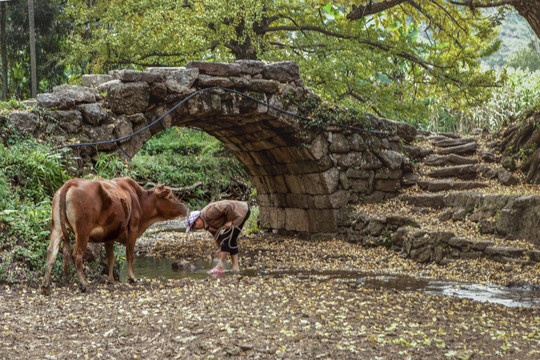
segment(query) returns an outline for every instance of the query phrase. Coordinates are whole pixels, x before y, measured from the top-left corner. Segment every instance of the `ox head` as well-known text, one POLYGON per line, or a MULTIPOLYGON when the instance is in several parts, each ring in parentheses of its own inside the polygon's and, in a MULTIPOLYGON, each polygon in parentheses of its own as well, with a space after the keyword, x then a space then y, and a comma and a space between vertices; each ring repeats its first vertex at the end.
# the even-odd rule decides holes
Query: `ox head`
POLYGON ((175 196, 170 187, 159 184, 154 190, 155 195, 157 200, 156 207, 160 215, 168 219, 173 219, 179 217, 184 217, 188 215, 188 208, 175 196))

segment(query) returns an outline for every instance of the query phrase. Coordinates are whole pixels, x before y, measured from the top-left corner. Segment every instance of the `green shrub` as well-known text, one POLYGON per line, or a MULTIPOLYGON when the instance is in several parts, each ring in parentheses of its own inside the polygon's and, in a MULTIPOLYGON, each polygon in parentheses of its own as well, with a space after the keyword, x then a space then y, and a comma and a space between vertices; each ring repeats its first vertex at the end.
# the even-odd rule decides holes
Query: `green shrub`
POLYGON ((507 66, 524 70, 527 70, 532 72, 540 70, 540 57, 535 48, 534 42, 539 40, 535 39, 531 40, 526 48, 522 48, 516 53, 514 55, 507 63, 507 66))
POLYGON ((222 199, 224 194, 244 192, 245 196, 244 200, 248 199, 251 191, 249 183, 246 181, 247 175, 242 165, 236 158, 232 157, 221 142, 207 134, 196 130, 181 128, 169 128, 148 141, 143 148, 131 161, 129 172, 132 176, 140 181, 166 184, 172 187, 186 187, 201 181, 202 185, 195 188, 183 199, 193 208, 199 208, 204 206, 209 202, 222 199))
POLYGON ((51 145, 44 143, 39 143, 27 136, 19 134, 5 125, 2 132, 4 141, 8 146, 0 145, 0 281, 9 282, 21 281, 30 282, 36 282, 43 270, 46 259, 46 251, 48 246, 51 208, 51 200, 54 193, 67 179, 63 162, 60 154, 51 151, 51 145))
POLYGON ((0 114, 8 114, 10 111, 18 109, 25 109, 28 107, 25 105, 20 101, 14 98, 12 98, 6 101, 0 101, 0 114))
POLYGON ((100 177, 108 179, 125 176, 129 175, 128 174, 128 169, 126 165, 119 157, 114 154, 98 153, 97 159, 94 168, 95 171, 100 177))
POLYGON ((61 154, 55 152, 51 152, 49 145, 42 143, 37 143, 30 139, 25 139, 9 147, 0 146, 0 167, 5 177, 14 185, 18 185, 20 189, 22 197, 26 199, 32 199, 35 203, 52 198, 53 193, 68 179, 62 159, 61 154))
POLYGON ((430 119, 423 122, 421 126, 424 130, 449 132, 468 133, 474 129, 479 128, 491 130, 499 127, 509 119, 515 119, 534 108, 540 104, 540 70, 533 72, 526 71, 519 69, 508 68, 500 71, 500 77, 503 82, 501 87, 495 88, 489 101, 466 111, 459 111, 448 107, 442 103, 432 103, 433 114, 430 119))
POLYGON ((260 231, 258 224, 259 212, 259 208, 257 207, 255 208, 250 208, 251 212, 250 216, 243 227, 246 234, 250 234, 259 233, 260 231))

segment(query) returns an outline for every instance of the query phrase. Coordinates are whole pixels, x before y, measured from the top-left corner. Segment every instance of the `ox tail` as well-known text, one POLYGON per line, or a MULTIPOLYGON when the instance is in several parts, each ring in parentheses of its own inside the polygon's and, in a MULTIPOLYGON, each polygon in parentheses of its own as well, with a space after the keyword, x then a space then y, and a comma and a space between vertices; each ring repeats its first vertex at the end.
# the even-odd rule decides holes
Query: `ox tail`
POLYGON ((64 241, 64 243, 69 243, 69 235, 66 226, 66 222, 68 221, 66 213, 66 202, 67 192, 71 186, 71 182, 67 182, 61 189, 58 195, 59 217, 61 229, 64 241))
POLYGON ((47 251, 47 257, 45 273, 42 285, 42 290, 45 295, 49 293, 50 280, 52 268, 59 250, 61 238, 63 238, 64 245, 63 250, 63 258, 64 272, 66 279, 69 269, 70 260, 69 247, 69 236, 67 232, 66 225, 67 218, 66 215, 66 195, 67 191, 71 185, 70 181, 61 187, 54 196, 52 207, 53 212, 51 218, 51 239, 47 251))

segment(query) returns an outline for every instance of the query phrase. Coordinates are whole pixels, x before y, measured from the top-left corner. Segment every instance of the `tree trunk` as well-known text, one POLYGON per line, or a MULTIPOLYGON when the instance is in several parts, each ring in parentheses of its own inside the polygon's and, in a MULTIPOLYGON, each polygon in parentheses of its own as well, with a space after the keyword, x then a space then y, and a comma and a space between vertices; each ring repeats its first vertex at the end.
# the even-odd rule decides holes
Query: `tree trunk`
POLYGON ((37 76, 36 71, 37 67, 36 63, 36 59, 35 42, 36 42, 35 35, 35 27, 34 8, 34 4, 33 0, 28 0, 29 18, 30 45, 31 69, 31 95, 34 99, 37 95, 37 76))
POLYGON ((540 38, 540 0, 515 0, 511 4, 523 18, 527 21, 538 38, 540 38))
POLYGON ((2 69, 2 91, 0 100, 5 101, 8 95, 7 93, 8 89, 8 72, 7 55, 6 32, 5 30, 6 26, 6 2, 1 2, 0 25, 0 41, 2 69))

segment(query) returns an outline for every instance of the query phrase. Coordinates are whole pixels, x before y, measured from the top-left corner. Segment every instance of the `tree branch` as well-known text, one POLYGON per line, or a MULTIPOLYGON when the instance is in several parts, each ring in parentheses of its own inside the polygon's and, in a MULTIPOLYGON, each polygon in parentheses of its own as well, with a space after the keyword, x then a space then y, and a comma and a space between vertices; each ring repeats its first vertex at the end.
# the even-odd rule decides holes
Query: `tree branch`
MULTIPOLYGON (((298 27, 294 26, 279 26, 275 27, 267 28, 267 32, 276 31, 313 31, 321 33, 326 35, 348 40, 357 40, 359 43, 377 48, 381 50, 389 52, 395 49, 395 47, 372 41, 366 40, 362 40, 358 37, 354 36, 348 36, 330 31, 324 29, 319 27, 313 26, 302 26, 298 27)), ((423 60, 411 54, 400 52, 395 55, 397 56, 406 59, 419 65, 427 69, 430 67, 434 67, 442 69, 444 68, 434 64, 423 60)))
MULTIPOLYGON (((345 96, 349 96, 363 103, 366 103, 365 99, 359 94, 355 93, 352 89, 349 89, 349 90, 340 96, 339 95, 338 100, 342 100, 345 96)), ((378 116, 382 117, 382 115, 378 110, 377 108, 372 105, 369 105, 369 106, 378 116)))
MULTIPOLYGON (((204 183, 200 181, 189 186, 176 188, 172 187, 171 186, 171 190, 175 193, 184 193, 192 190, 202 185, 204 183)), ((139 181, 139 185, 146 189, 147 188, 155 188, 157 185, 151 182, 147 183, 140 183, 139 181)))
POLYGON ((497 7, 506 5, 510 5, 516 0, 509 0, 501 1, 493 3, 476 3, 475 4, 473 0, 470 0, 462 2, 454 1, 450 1, 451 4, 462 6, 467 6, 474 10, 474 8, 484 8, 497 7))
POLYGON ((347 14, 346 18, 350 20, 357 20, 362 18, 368 15, 372 15, 382 11, 384 11, 402 3, 409 1, 407 0, 388 0, 373 4, 371 1, 368 5, 357 6, 353 5, 351 12, 347 14))

